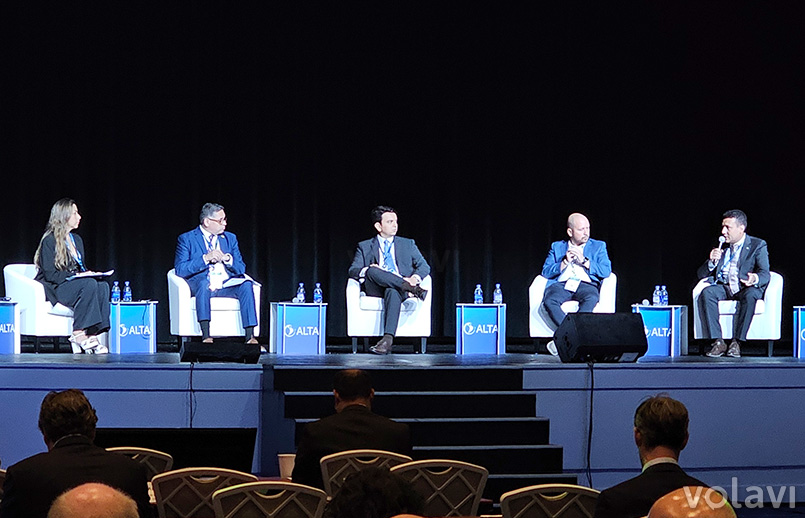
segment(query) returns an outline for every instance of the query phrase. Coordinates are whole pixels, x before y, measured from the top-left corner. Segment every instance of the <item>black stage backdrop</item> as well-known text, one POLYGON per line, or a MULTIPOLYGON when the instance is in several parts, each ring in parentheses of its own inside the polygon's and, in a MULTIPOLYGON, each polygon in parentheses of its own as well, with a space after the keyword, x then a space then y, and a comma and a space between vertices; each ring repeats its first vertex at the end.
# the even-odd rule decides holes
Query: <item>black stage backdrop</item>
MULTIPOLYGON (((267 302, 292 298, 297 282, 322 282, 329 306, 329 336, 345 336, 344 290, 347 270, 356 242, 374 235, 367 215, 374 204, 388 204, 398 209, 401 235, 415 238, 434 269, 434 337, 455 335, 455 302, 469 302, 476 282, 490 295, 495 281, 504 287, 510 337, 528 337, 527 288, 539 271, 551 241, 563 238, 567 214, 577 210, 590 216, 594 238, 607 240, 618 282, 618 310, 650 296, 655 283, 668 284, 672 304, 689 304, 696 271, 719 235, 720 213, 740 207, 749 215, 749 232, 769 241, 772 268, 785 276, 784 307, 805 303, 798 235, 803 163, 803 19, 799 2, 750 5, 650 3, 466 8, 404 3, 384 6, 164 3, 152 5, 111 2, 90 6, 69 3, 3 8, 2 151, 3 229, 0 263, 30 262, 54 201, 67 195, 78 201, 90 267, 115 269, 118 280, 131 280, 135 297, 160 300, 159 339, 169 341, 166 272, 171 269, 176 235, 195 226, 200 205, 209 200, 224 204, 252 275, 264 283, 263 337, 267 336, 267 302)), ((791 315, 784 311, 783 338, 790 340, 791 315)))

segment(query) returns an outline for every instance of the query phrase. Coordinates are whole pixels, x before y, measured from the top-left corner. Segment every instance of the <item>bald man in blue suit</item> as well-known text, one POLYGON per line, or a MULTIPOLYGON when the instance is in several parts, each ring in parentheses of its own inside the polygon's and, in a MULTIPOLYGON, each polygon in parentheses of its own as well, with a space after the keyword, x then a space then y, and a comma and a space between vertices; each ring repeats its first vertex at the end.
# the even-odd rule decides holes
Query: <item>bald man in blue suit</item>
POLYGON ((211 316, 210 301, 211 297, 226 297, 237 298, 240 304, 241 318, 245 333, 246 342, 253 344, 259 343, 253 334, 257 319, 252 282, 248 280, 233 286, 223 287, 228 278, 245 278, 246 266, 242 258, 235 233, 225 232, 227 221, 223 206, 213 203, 207 203, 202 208, 199 227, 180 235, 178 239, 175 258, 175 273, 187 281, 192 295, 196 297, 197 316, 202 332, 202 342, 211 344, 213 340, 209 334, 209 324, 211 316))

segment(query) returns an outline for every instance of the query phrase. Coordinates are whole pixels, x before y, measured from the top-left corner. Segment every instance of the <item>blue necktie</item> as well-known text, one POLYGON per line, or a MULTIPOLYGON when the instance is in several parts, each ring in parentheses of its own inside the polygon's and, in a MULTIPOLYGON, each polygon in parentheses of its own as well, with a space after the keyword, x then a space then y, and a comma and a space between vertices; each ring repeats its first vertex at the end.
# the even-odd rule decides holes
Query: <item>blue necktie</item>
POLYGON ((396 269, 391 254, 391 242, 388 240, 384 240, 384 248, 383 253, 384 269, 392 273, 396 273, 396 269))

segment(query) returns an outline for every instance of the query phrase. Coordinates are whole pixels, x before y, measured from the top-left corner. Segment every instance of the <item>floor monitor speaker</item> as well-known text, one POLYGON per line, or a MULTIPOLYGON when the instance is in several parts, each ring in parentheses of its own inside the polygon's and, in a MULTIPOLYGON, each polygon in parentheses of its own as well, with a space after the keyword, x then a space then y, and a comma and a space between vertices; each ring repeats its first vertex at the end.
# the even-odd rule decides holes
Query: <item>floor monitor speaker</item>
POLYGON ((634 313, 569 313, 554 334, 554 342, 562 362, 634 362, 647 352, 647 343, 642 316, 634 313))

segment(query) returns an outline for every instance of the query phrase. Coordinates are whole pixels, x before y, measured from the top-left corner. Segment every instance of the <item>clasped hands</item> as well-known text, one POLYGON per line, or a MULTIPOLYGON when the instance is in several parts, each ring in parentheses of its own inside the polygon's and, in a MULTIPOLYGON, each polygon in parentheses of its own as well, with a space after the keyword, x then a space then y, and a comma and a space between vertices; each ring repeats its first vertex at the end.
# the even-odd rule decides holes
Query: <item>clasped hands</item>
POLYGON ((229 254, 225 254, 219 249, 213 249, 208 252, 203 257, 206 263, 210 264, 214 264, 220 262, 227 262, 229 254))
POLYGON ((573 247, 569 247, 563 261, 567 263, 567 265, 573 264, 577 264, 585 267, 589 267, 589 259, 585 258, 582 251, 573 247))

